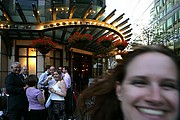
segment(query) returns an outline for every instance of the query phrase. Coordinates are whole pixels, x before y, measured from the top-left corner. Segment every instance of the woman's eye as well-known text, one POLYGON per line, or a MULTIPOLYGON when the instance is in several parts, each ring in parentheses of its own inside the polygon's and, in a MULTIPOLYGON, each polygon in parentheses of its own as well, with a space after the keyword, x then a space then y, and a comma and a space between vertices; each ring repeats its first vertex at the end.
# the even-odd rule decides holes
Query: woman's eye
POLYGON ((163 89, 168 90, 174 89, 178 89, 178 86, 176 84, 172 83, 165 83, 167 84, 163 84, 162 87, 163 89))
POLYGON ((144 81, 142 80, 134 80, 134 82, 133 80, 131 84, 136 86, 139 87, 143 87, 148 84, 144 81))

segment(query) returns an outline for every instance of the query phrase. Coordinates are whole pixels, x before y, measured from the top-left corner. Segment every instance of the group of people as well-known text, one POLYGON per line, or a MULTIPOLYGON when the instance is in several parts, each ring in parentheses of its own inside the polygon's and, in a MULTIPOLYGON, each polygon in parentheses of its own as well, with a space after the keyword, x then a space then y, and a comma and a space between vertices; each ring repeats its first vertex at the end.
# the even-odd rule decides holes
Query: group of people
MULTIPOLYGON (((180 58, 171 50, 163 46, 155 45, 157 46, 139 46, 134 51, 130 52, 124 57, 123 61, 112 70, 111 73, 104 77, 100 77, 95 80, 92 85, 84 90, 79 97, 77 109, 81 120, 83 120, 87 115, 92 120, 179 120, 180 118, 180 58), (87 105, 87 101, 92 100, 93 97, 93 101, 91 105, 87 105)), ((39 77, 39 81, 37 82, 38 78, 34 75, 29 75, 27 78, 27 85, 20 79, 19 75, 21 66, 19 62, 14 62, 11 67, 12 71, 6 78, 5 83, 7 91, 10 94, 8 102, 9 116, 10 120, 20 120, 22 115, 26 120, 27 110, 29 101, 29 110, 32 116, 31 119, 34 120, 39 116, 38 120, 44 120, 46 110, 44 105, 50 98, 50 109, 55 119, 59 120, 66 112, 63 110, 67 107, 65 102, 68 95, 68 90, 71 86, 71 82, 66 80, 70 79, 70 76, 65 73, 65 68, 59 70, 55 70, 54 66, 47 67, 45 72, 39 77), (42 91, 36 88, 37 83, 42 90, 42 91), (38 103, 38 107, 33 106, 38 103), (38 108, 38 113, 36 109, 36 108, 38 108)))
POLYGON ((11 66, 11 73, 6 76, 5 81, 5 85, 7 93, 9 94, 7 104, 7 112, 8 110, 7 119, 10 120, 47 120, 45 119, 57 120, 61 119, 64 120, 70 116, 68 106, 69 98, 68 100, 67 94, 70 94, 71 84, 71 78, 68 72, 68 67, 58 67, 61 69, 56 69, 54 68, 56 67, 47 65, 46 67, 46 71, 45 72, 41 74, 39 78, 34 74, 32 74, 28 75, 28 70, 26 66, 21 67, 21 66, 20 62, 14 62, 11 66), (49 106, 46 106, 47 102, 50 102, 49 106))

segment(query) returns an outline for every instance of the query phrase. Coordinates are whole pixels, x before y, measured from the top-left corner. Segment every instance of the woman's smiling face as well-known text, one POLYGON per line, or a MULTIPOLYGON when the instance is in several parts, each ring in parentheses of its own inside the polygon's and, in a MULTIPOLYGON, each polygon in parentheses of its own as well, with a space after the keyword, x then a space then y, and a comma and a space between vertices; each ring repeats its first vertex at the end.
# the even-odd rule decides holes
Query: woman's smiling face
POLYGON ((60 76, 58 72, 56 71, 52 74, 54 74, 54 78, 57 82, 58 81, 60 80, 60 76))
POLYGON ((150 53, 145 53, 140 55, 136 57, 131 61, 127 67, 126 71, 126 75, 122 84, 118 83, 117 84, 116 89, 116 93, 118 98, 121 102, 121 108, 123 112, 125 120, 176 120, 179 113, 179 103, 178 78, 178 74, 176 66, 172 60, 167 56, 163 54, 156 52, 148 52, 150 53))

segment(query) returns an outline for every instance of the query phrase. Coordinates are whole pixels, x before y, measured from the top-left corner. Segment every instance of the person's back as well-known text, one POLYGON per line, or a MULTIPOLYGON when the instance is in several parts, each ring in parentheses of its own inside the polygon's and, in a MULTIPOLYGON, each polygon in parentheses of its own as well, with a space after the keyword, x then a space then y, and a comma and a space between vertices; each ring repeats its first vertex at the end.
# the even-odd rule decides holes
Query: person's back
POLYGON ((44 104, 41 104, 38 100, 38 98, 43 98, 43 94, 42 94, 41 90, 37 89, 33 87, 29 87, 28 89, 27 87, 26 93, 29 103, 29 109, 38 110, 40 110, 45 109, 44 104))
POLYGON ((28 89, 27 87, 26 93, 27 99, 28 97, 29 107, 29 117, 28 115, 29 120, 45 120, 47 116, 46 115, 45 107, 44 106, 45 98, 44 94, 44 90, 42 91, 38 89, 37 89, 36 85, 37 85, 38 78, 34 75, 29 75, 27 79, 29 87, 28 89))

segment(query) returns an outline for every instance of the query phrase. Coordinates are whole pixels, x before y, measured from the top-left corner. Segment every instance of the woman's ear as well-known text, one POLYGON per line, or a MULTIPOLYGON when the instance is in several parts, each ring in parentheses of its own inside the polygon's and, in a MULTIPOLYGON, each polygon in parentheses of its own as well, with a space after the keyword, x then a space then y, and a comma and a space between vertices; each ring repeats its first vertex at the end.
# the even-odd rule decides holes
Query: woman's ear
POLYGON ((116 95, 119 101, 123 100, 122 99, 122 98, 121 95, 122 97, 121 92, 121 87, 122 89, 120 82, 117 81, 116 84, 116 95))

